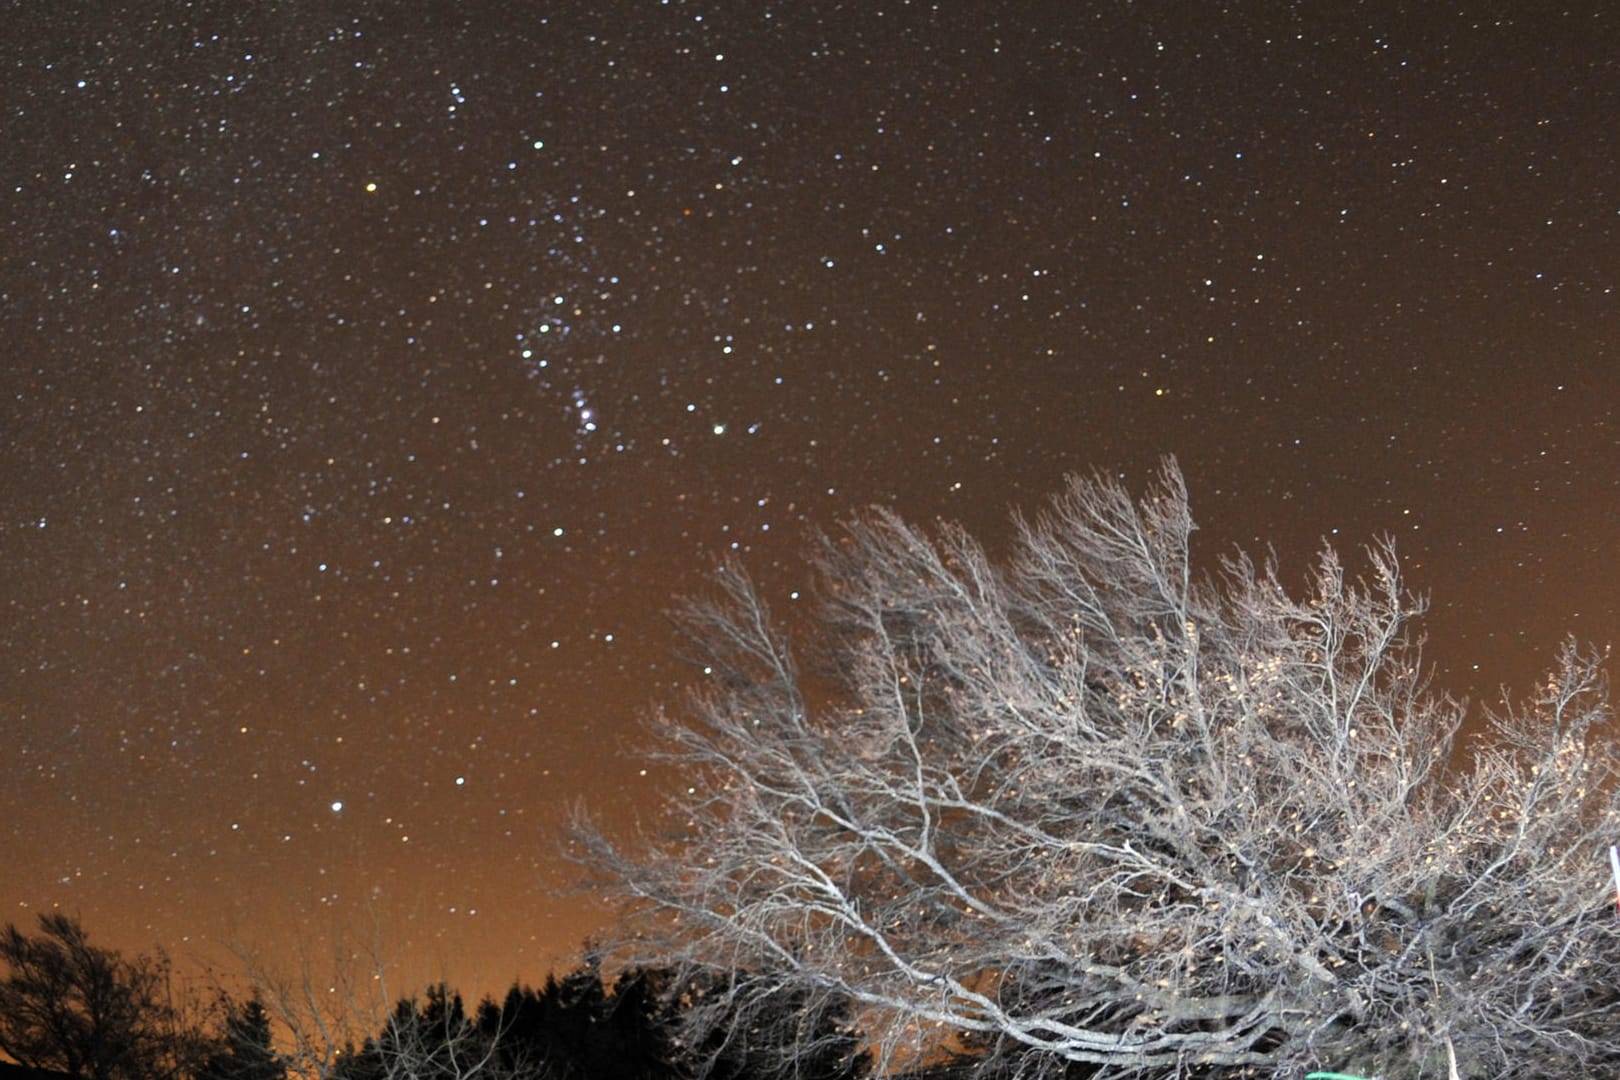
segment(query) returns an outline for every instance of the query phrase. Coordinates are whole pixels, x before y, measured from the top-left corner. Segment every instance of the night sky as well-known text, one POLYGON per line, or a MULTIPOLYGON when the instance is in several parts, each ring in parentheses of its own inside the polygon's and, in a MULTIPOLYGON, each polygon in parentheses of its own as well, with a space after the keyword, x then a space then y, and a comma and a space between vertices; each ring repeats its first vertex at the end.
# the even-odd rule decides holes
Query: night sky
POLYGON ((821 2, 18 3, 0 17, 0 345, 0 921, 67 909, 102 943, 230 967, 229 941, 292 952, 376 939, 404 985, 443 974, 473 993, 568 964, 603 913, 562 854, 567 816, 580 801, 618 830, 654 817, 661 777, 640 754, 638 719, 688 679, 665 611, 737 551, 788 615, 813 605, 806 540, 871 503, 964 523, 994 547, 1072 473, 1102 469, 1138 487, 1165 452, 1187 473, 1203 556, 1271 547, 1296 581, 1325 539, 1346 551, 1393 533, 1413 588, 1432 594, 1429 654, 1443 689, 1496 701, 1502 683, 1526 690, 1569 632, 1600 646, 1620 636, 1620 20, 1608 3, 821 2))

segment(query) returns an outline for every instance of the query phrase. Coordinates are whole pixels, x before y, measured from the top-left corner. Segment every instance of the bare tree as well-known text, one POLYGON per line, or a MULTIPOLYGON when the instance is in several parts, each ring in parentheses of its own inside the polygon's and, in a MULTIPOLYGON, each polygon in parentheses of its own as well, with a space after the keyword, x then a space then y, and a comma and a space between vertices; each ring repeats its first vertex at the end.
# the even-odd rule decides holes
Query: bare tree
POLYGON ((297 950, 295 967, 289 969, 281 956, 271 958, 241 942, 232 945, 244 977, 272 1021, 285 1070, 297 1080, 325 1080, 333 1074, 340 1062, 368 1037, 387 1016, 390 1004, 384 975, 386 968, 378 948, 355 949, 341 933, 330 944, 330 956, 323 962, 317 961, 306 944, 297 950))
POLYGON ((381 930, 376 927, 370 948, 352 948, 341 935, 332 945, 330 962, 318 964, 305 949, 294 972, 279 968, 243 945, 236 950, 254 994, 274 1023, 282 1046, 281 1065, 295 1080, 507 1080, 525 1071, 523 1056, 501 1046, 506 1027, 500 1021, 484 1031, 469 1021, 461 998, 442 982, 427 989, 425 1001, 405 997, 392 1002, 380 940, 381 930))
POLYGON ((341 1080, 506 1080, 518 1072, 498 1050, 501 1032, 481 1032, 466 1015, 461 997, 442 983, 427 988, 425 1000, 400 999, 377 1036, 369 1040, 361 1052, 342 1063, 334 1075, 341 1080))
POLYGON ((585 826, 593 861, 624 889, 637 935, 626 947, 636 961, 748 974, 715 1012, 689 1010, 696 1029, 792 993, 807 1001, 854 1002, 883 1069, 914 1055, 971 1046, 989 1069, 1041 1076, 1084 1062, 1107 1076, 1188 1076, 1213 1070, 1296 1078, 1313 1067, 1386 1077, 1570 1077, 1620 1068, 1620 923, 1608 894, 1607 844, 1620 838, 1613 752, 1595 740, 1610 714, 1597 660, 1571 646, 1526 705, 1486 716, 1469 760, 1452 762, 1465 707, 1430 691, 1411 622, 1423 606, 1403 591, 1390 544, 1372 546, 1366 580, 1352 581, 1329 550, 1296 600, 1271 566, 1232 556, 1198 579, 1188 558, 1192 523, 1182 478, 1171 461, 1139 504, 1114 481, 1076 479, 1037 521, 1019 521, 1016 548, 1000 566, 957 527, 926 534, 879 510, 822 547, 823 607, 814 627, 808 679, 739 568, 722 570, 718 599, 686 609, 683 622, 704 648, 707 677, 682 712, 652 721, 681 785, 668 806, 671 834, 630 855, 585 826))

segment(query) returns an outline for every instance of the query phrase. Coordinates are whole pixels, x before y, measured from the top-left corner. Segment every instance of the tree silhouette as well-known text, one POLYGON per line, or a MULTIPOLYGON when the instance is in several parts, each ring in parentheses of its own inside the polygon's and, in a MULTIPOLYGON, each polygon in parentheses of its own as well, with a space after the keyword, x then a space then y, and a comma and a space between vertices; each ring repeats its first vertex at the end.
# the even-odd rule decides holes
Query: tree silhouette
POLYGON ((927 534, 877 510, 821 549, 821 615, 809 630, 818 678, 809 689, 763 601, 736 565, 719 574, 719 598, 683 612, 703 651, 705 678, 683 713, 653 718, 667 760, 681 777, 665 818, 680 830, 631 857, 585 826, 591 857, 633 909, 630 960, 704 972, 725 989, 682 1010, 687 1041, 701 1047, 787 1011, 851 1002, 884 1069, 968 1045, 990 1070, 1054 1076, 1091 1064, 1111 1077, 1188 1076, 1213 1065, 1287 1078, 1315 1069, 1393 1076, 1587 1077, 1620 1071, 1620 924, 1611 905, 1606 847, 1620 837, 1620 771, 1604 730, 1611 717, 1599 661, 1572 646, 1526 705, 1485 715, 1468 763, 1451 768, 1464 707, 1429 690, 1412 621, 1423 609, 1400 585, 1393 549, 1373 546, 1362 582, 1324 551, 1303 598, 1290 596, 1274 569, 1234 555, 1200 581, 1190 561, 1191 517, 1181 476, 1170 462, 1139 504, 1111 479, 1075 480, 996 565, 960 528, 927 534))
POLYGON ((39 916, 39 934, 30 937, 9 922, 0 933, 0 957, 8 971, 0 986, 0 1049, 24 1066, 58 1071, 83 1080, 166 1080, 191 1073, 210 1048, 206 1037, 170 991, 169 969, 163 957, 126 960, 116 951, 92 945, 76 917, 53 913, 39 916))
POLYGON ((650 1080, 678 1076, 660 975, 643 970, 625 971, 609 988, 602 979, 599 958, 593 957, 560 979, 550 976, 539 991, 514 985, 499 1007, 487 999, 479 1009, 478 1028, 489 1037, 498 1032, 498 1051, 504 1066, 516 1075, 543 1077, 547 1080, 650 1080))
POLYGON ((595 1043, 610 1054, 596 1053, 595 1058, 597 1071, 594 1075, 629 1080, 656 1080, 682 1075, 674 1056, 676 1047, 672 1039, 672 1026, 663 994, 666 978, 661 974, 641 968, 622 973, 616 980, 597 1026, 599 1033, 595 1043), (604 1058, 611 1058, 611 1066, 604 1072, 604 1058))
POLYGON ((222 1021, 221 1046, 209 1058, 199 1073, 198 1080, 285 1080, 287 1073, 286 1064, 275 1050, 271 1018, 262 1001, 256 994, 241 1004, 224 997, 221 1002, 222 1021))
MULTIPOLYGON (((399 999, 377 1035, 335 1057, 331 1080, 695 1080, 751 1080, 776 1074, 785 1061, 802 1080, 858 1080, 869 1066, 847 1004, 788 991, 776 996, 768 1006, 736 1013, 732 1023, 712 1025, 703 1044, 685 1044, 676 1037, 681 1011, 697 1006, 712 1010, 725 1001, 739 1001, 736 978, 721 983, 702 973, 684 983, 665 971, 636 968, 622 972, 610 984, 603 979, 600 958, 593 954, 582 965, 560 976, 550 975, 539 990, 514 984, 499 1004, 487 997, 469 1019, 459 996, 442 984, 429 987, 422 998, 399 999)), ((221 1052, 203 1080, 280 1080, 232 1075, 225 1065, 237 1059, 221 1052)), ((258 1028, 245 1008, 243 1044, 258 1045, 258 1028)))
POLYGON ((421 1003, 414 998, 400 999, 376 1038, 368 1039, 359 1051, 340 1055, 333 1074, 340 1080, 503 1080, 511 1073, 503 1067, 496 1038, 485 1036, 466 1014, 461 996, 442 983, 429 986, 421 1003))

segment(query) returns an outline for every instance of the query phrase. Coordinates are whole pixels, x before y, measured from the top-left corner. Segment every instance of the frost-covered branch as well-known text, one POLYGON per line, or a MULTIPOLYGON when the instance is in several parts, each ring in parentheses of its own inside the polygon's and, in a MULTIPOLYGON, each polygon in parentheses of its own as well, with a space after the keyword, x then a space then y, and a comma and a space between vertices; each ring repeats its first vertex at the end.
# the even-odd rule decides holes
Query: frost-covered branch
POLYGON ((1076 480, 1042 517, 1020 524, 1017 550, 999 567, 960 529, 927 535, 883 511, 856 523, 822 549, 824 607, 805 650, 816 662, 807 679, 740 568, 726 568, 720 601, 688 611, 709 677, 684 710, 654 721, 664 752, 685 781, 668 809, 676 833, 633 858, 587 829, 592 855, 641 914, 635 960, 753 976, 727 1000, 727 1016, 782 989, 855 1005, 884 1066, 943 1045, 972 1046, 1027 1073, 1086 1061, 1121 1075, 1175 1075, 1202 1065, 1243 1066, 1282 1077, 1345 1062, 1387 1076, 1424 1074, 1454 1051, 1462 1076, 1554 1076, 1620 1058, 1620 924, 1609 898, 1607 845, 1620 839, 1614 768, 1597 735, 1610 716, 1598 663, 1571 645, 1550 680, 1525 706, 1488 717, 1469 768, 1452 765, 1463 707, 1429 691, 1411 623, 1423 610, 1401 587, 1393 549, 1375 545, 1359 581, 1326 551, 1303 597, 1290 596, 1273 567, 1234 556, 1203 582, 1190 569, 1191 520, 1181 476, 1170 464, 1140 503, 1109 480, 1076 480))

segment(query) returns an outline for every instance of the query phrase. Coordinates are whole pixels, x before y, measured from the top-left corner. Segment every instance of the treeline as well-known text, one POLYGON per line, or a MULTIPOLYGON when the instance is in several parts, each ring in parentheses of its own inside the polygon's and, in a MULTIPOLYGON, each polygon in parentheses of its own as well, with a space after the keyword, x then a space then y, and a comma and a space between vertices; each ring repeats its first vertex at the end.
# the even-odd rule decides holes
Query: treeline
MULTIPOLYGON (((241 999, 219 990, 211 1000, 194 1000, 177 990, 164 956, 126 958, 116 951, 92 944, 76 918, 54 914, 41 917, 36 934, 8 924, 0 934, 0 1053, 31 1070, 75 1080, 698 1080, 752 1080, 792 1075, 800 1080, 858 1080, 872 1073, 872 1059, 847 1001, 784 990, 764 1010, 757 1007, 747 975, 678 977, 674 972, 637 967, 609 977, 595 958, 537 987, 515 984, 500 1001, 488 996, 470 1010, 459 993, 442 983, 396 1003, 368 1037, 345 1031, 258 989, 241 999), (730 1001, 750 1003, 732 1024, 705 1023, 700 1041, 687 1041, 688 1015, 700 1008, 710 1015, 730 1001), (342 1041, 309 1052, 319 1039, 342 1041)), ((972 1073, 975 1057, 966 1045, 963 1053, 912 1072, 913 1080, 935 1080, 972 1073)))
MULTIPOLYGON (((537 988, 514 985, 500 1002, 487 997, 470 1013, 457 993, 443 985, 429 987, 423 997, 399 1001, 379 1032, 358 1049, 343 1055, 334 1070, 334 1080, 466 1080, 476 1076, 512 1080, 663 1080, 702 1076, 718 1080, 748 1080, 787 1073, 809 1080, 857 1080, 868 1072, 869 1060, 847 1009, 814 1007, 807 1001, 784 998, 773 1013, 751 1017, 748 1024, 713 1033, 703 1045, 687 1045, 682 1036, 682 1013, 700 998, 731 993, 733 986, 678 981, 668 972, 635 968, 608 980, 594 960, 537 988)), ((221 1077, 208 1080, 276 1080, 268 1077, 221 1077)))

